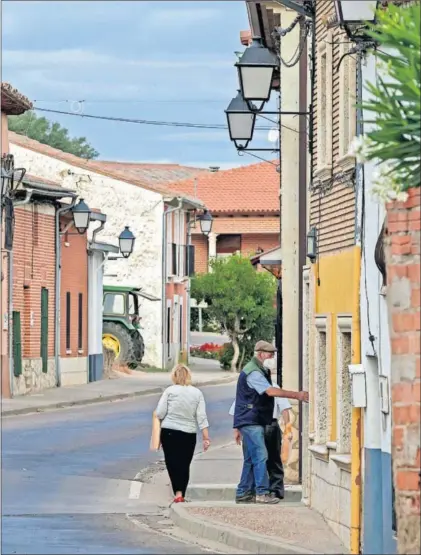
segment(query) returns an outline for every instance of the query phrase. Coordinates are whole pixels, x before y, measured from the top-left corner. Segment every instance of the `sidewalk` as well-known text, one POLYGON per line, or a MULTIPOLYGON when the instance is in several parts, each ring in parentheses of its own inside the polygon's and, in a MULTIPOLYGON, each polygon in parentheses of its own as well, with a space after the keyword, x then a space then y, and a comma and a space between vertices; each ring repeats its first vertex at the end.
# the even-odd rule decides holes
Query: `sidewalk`
MULTIPOLYGON (((170 372, 158 372, 154 373, 140 372, 135 372, 129 375, 122 374, 119 379, 103 380, 83 385, 62 387, 51 389, 25 396, 19 396, 12 399, 1 399, 1 412, 2 416, 20 415, 60 408, 117 400, 162 392, 170 383, 170 372)), ((190 365, 193 375, 193 384, 199 386, 222 384, 236 381, 237 375, 221 370, 217 361, 192 358, 190 365)))
MULTIPOLYGON (((277 554, 316 553, 320 554, 347 553, 344 547, 319 514, 301 503, 301 486, 287 486, 285 498, 279 505, 271 506, 245 505, 236 505, 234 501, 236 484, 240 476, 242 464, 242 449, 235 445, 230 445, 199 454, 193 462, 191 472, 191 484, 187 494, 190 503, 172 505, 170 509, 170 517, 176 525, 196 537, 225 544, 232 548, 250 553, 270 553, 277 554)), ((164 483, 161 477, 160 482, 164 483)))

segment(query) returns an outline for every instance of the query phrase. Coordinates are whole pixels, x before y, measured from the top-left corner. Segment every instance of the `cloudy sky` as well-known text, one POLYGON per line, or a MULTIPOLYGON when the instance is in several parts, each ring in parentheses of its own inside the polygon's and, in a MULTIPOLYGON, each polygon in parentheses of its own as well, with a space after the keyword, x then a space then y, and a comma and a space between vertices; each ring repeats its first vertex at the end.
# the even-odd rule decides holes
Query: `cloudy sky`
MULTIPOLYGON (((200 123, 225 124, 224 110, 237 89, 236 69, 232 66, 236 60, 235 51, 243 50, 239 39, 240 31, 249 28, 244 1, 158 1, 25 1, 2 1, 3 81, 8 81, 35 102, 36 107, 115 117, 200 123)), ((100 158, 111 160, 169 162, 205 166, 229 167, 258 161, 248 156, 239 157, 225 130, 210 130, 151 126, 94 120, 71 116, 43 114, 68 128, 72 136, 85 136, 100 153, 100 158)), ((266 139, 267 130, 258 133, 259 146, 270 146, 266 139)))

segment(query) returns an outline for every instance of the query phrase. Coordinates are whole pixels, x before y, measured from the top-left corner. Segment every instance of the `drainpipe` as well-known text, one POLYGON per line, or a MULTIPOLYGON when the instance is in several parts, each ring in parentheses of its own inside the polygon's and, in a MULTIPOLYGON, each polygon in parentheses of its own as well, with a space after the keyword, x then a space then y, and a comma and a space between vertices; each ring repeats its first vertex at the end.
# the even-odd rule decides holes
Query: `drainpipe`
MULTIPOLYGON (((9 322, 8 327, 9 331, 8 336, 9 364, 10 393, 13 398, 13 384, 14 370, 13 347, 13 249, 8 252, 8 308, 9 322)), ((32 197, 33 191, 32 189, 27 189, 25 198, 22 200, 13 202, 13 207, 23 206, 29 203, 32 197)))
POLYGON ((70 205, 62 207, 56 210, 55 221, 55 351, 54 355, 55 361, 56 387, 61 387, 60 358, 60 331, 61 309, 60 299, 61 293, 61 246, 60 223, 60 216, 65 213, 70 211, 74 207, 77 198, 77 194, 69 195, 72 199, 70 205))
MULTIPOLYGON (((190 354, 190 338, 191 316, 191 281, 190 276, 188 276, 187 297, 187 308, 186 306, 187 314, 187 334, 186 341, 187 359, 187 364, 189 364, 190 354)), ((189 212, 188 224, 187 225, 188 230, 187 235, 187 270, 189 270, 190 262, 190 254, 191 236, 192 236, 191 229, 193 221, 189 212)))
POLYGON ((163 211, 162 230, 163 230, 162 245, 162 318, 162 368, 165 368, 165 351, 166 343, 165 345, 166 331, 166 317, 167 313, 166 308, 166 290, 167 268, 167 215, 173 212, 180 210, 182 206, 182 199, 178 197, 178 205, 163 211))

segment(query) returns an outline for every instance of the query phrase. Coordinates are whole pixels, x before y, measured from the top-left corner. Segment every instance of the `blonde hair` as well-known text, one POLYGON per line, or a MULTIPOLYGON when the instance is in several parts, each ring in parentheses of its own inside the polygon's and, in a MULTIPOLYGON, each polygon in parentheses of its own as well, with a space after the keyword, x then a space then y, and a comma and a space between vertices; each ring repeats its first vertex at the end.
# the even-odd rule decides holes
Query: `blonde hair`
POLYGON ((175 385, 179 385, 186 386, 191 385, 192 381, 191 371, 186 365, 182 364, 177 364, 173 369, 171 375, 172 380, 175 385))

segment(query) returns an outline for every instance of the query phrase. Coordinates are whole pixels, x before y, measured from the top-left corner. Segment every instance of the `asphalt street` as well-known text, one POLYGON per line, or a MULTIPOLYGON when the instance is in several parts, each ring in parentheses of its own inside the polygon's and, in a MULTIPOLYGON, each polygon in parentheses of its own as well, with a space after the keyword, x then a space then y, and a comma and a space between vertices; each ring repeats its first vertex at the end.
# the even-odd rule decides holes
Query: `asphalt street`
MULTIPOLYGON (((7 418, 2 420, 2 516, 1 553, 22 555, 49 554, 63 555, 72 554, 104 555, 109 554, 204 553, 199 547, 183 543, 136 525, 126 514, 136 514, 140 511, 136 491, 138 483, 132 481, 138 473, 157 465, 163 455, 149 452, 151 414, 159 397, 155 395, 136 399, 7 418)), ((231 384, 203 388, 207 404, 213 445, 224 444, 232 439, 231 423, 227 413, 233 398, 235 386, 231 384)), ((156 514, 156 506, 142 507, 142 513, 156 514)))

